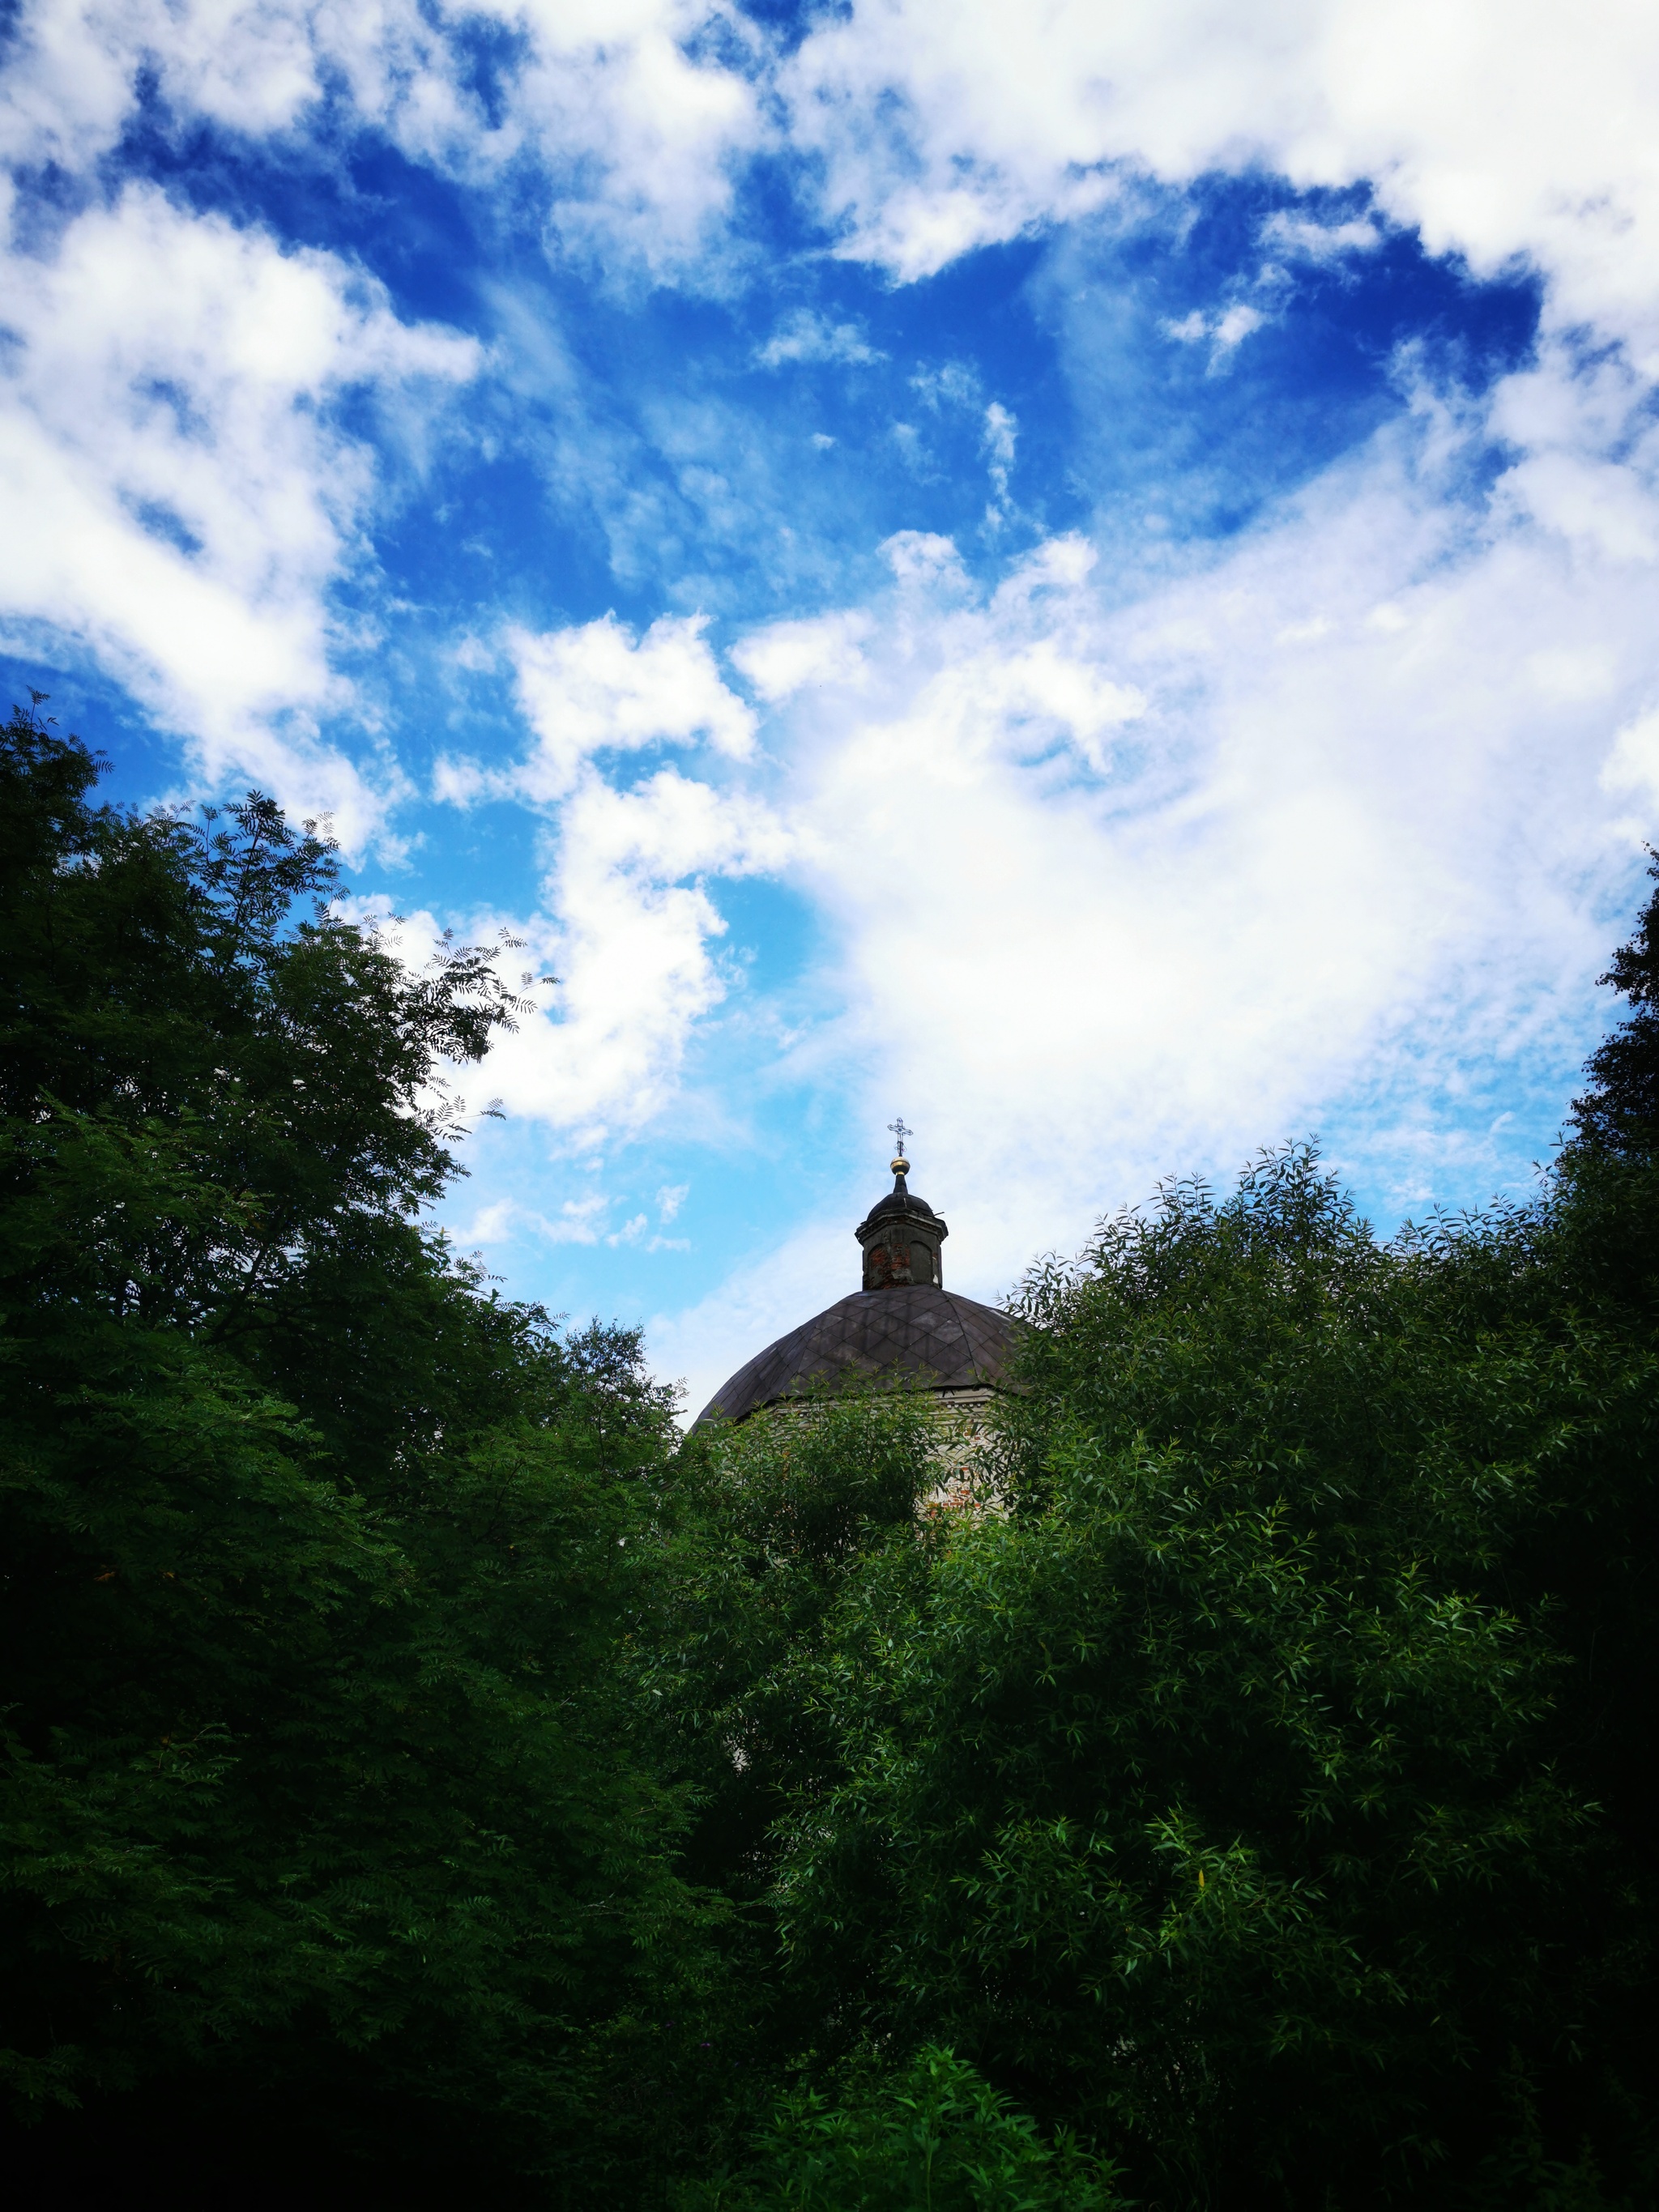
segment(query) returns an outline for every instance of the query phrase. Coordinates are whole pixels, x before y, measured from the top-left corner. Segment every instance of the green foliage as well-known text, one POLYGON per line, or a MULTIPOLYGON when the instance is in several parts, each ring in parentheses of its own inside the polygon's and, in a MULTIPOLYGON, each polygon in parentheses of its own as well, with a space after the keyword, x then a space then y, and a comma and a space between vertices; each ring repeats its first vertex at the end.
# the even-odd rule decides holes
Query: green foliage
POLYGON ((933 1425, 921 1401, 900 1395, 841 1395, 816 1402, 808 1412, 761 1413, 734 1430, 719 1425, 693 1436, 674 1461, 663 1495, 660 1522, 665 1569, 646 1664, 645 1686, 665 1723, 674 1751, 696 1780, 704 1807, 696 1849, 710 1875, 752 1898, 770 1881, 770 1832, 797 1791, 818 1785, 834 1753, 808 1696, 808 1674, 836 1603, 884 1551, 913 1549, 916 1500, 929 1488, 933 1425))
POLYGON ((810 2087, 783 2096, 758 2134, 752 2161, 738 2177, 690 2189, 679 2200, 684 2212, 1111 2212, 1121 2205, 1111 2164, 1086 2154, 1064 2129, 1052 2142, 950 2050, 928 2045, 901 2072, 886 2075, 866 2069, 848 2076, 834 2103, 810 2087))
POLYGON ((0 745, 0 2090, 64 2160, 87 2142, 167 2146, 183 2107, 235 2180, 251 2157, 444 2180, 440 2198, 532 2185, 544 2202, 762 2208, 1066 2208, 1253 2203, 1611 2212, 1659 2194, 1653 2100, 1659 1688, 1659 1160, 1648 1139, 1654 906, 1611 973, 1637 1012, 1598 1057, 1576 1138, 1529 1205, 1377 1241, 1306 1150, 1266 1154, 1227 1199, 1180 1183, 1024 1287, 1030 1340, 977 1507, 924 1511, 940 1441, 924 1394, 844 1397, 675 1440, 630 1333, 565 1333, 455 1261, 426 1224, 465 1115, 449 1082, 515 1014, 495 947, 442 947, 420 977, 335 911, 332 849, 258 795, 205 823, 97 807, 86 750, 18 715, 0 745))
POLYGON ((836 1770, 836 1748, 810 1701, 810 1674, 840 1598, 885 1548, 915 1548, 915 1501, 932 1483, 933 1419, 915 1398, 841 1395, 822 1401, 804 1419, 785 1413, 694 1433, 659 1478, 653 1522, 654 1580, 629 1656, 641 1712, 649 1717, 658 1773, 690 1793, 696 1813, 682 1844, 682 1873, 726 1907, 719 1931, 720 2019, 708 2033, 721 2087, 702 2109, 702 2141, 708 2156, 733 2157, 767 2111, 789 2054, 816 2040, 817 2014, 779 1969, 773 1897, 779 1826, 797 1795, 819 1795, 836 1770))
POLYGON ((684 1796, 653 1772, 617 1656, 644 1601, 648 1494, 669 1437, 667 1400, 641 1375, 636 1340, 611 1331, 562 1338, 537 1310, 504 1305, 420 1224, 420 1211, 453 1171, 446 1066, 477 1054, 512 1011, 488 949, 444 949, 421 978, 328 909, 332 855, 256 795, 221 829, 94 808, 85 750, 17 716, 0 742, 0 961, 6 1081, 0 1133, 0 1644, 7 1695, 0 1812, 0 2081, 25 2113, 117 2096, 158 2076, 194 2080, 197 2105, 284 2115, 283 2140, 328 2110, 367 2156, 487 2129, 490 2161, 625 2196, 673 2136, 680 2083, 695 2075, 708 1911, 673 1869, 684 1796))
MULTIPOLYGON (((844 1593, 811 1675, 813 1722, 835 1747, 824 1790, 799 1792, 777 1881, 788 1966, 843 2039, 946 2037, 1032 2111, 1123 2147, 1139 2191, 1164 2203, 1268 2188, 1289 2203, 1460 2187, 1494 2140, 1547 2112, 1554 2128, 1605 2123, 1651 2053, 1638 1994, 1652 1967, 1653 1918, 1641 1887, 1648 1838, 1607 1815, 1604 1753, 1583 1748, 1577 1656, 1601 1603, 1571 1567, 1653 1555, 1654 1304, 1607 1284, 1592 1308, 1571 1196, 1530 1216, 1446 1227, 1383 1251, 1307 1153, 1266 1157, 1224 1205, 1199 1186, 1170 1187, 1153 1215, 1109 1223, 1083 1267, 1041 1273, 1028 1287, 1034 1342, 1004 1447, 1004 1512, 963 1523, 938 1547, 888 1547, 844 1593)), ((1652 1596, 1625 1574, 1620 1653, 1655 1644, 1652 1596)), ((1619 1756, 1652 1773, 1651 1719, 1625 1701, 1619 1756)), ((1659 1193, 1625 1185, 1620 1206, 1640 1204, 1650 1251, 1659 1193)))
MULTIPOLYGON (((1644 905, 1632 938, 1614 953, 1608 970, 1598 980, 1626 1000, 1631 1010, 1590 1056, 1584 1072, 1592 1079, 1590 1090, 1574 1103, 1574 1121, 1580 1143, 1616 1152, 1651 1151, 1659 1133, 1659 894, 1656 890, 1644 905)), ((1659 854, 1653 854, 1649 875, 1659 878, 1659 854)))

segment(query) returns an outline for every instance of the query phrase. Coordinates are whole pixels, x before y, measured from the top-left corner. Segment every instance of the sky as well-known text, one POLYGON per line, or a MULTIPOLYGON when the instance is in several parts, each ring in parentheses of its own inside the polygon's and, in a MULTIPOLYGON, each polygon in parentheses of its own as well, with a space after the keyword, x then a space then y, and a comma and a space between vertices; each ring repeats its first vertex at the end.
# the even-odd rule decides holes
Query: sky
POLYGON ((1595 981, 1639 904, 1659 797, 1659 10, 1624 0, 15 0, 0 9, 0 653, 7 682, 110 756, 109 794, 135 805, 201 803, 257 787, 334 827, 357 915, 418 965, 441 930, 493 943, 533 1008, 463 1088, 479 1118, 443 1221, 514 1296, 644 1326, 649 1359, 697 1406, 762 1344, 858 1285, 854 1224, 885 1187, 891 1120, 911 1126, 912 1184, 949 1218, 945 1285, 990 1301, 1170 1175, 1229 1180, 1260 1146, 1313 1136, 1379 1228, 1529 1188, 1614 1005, 1595 981))

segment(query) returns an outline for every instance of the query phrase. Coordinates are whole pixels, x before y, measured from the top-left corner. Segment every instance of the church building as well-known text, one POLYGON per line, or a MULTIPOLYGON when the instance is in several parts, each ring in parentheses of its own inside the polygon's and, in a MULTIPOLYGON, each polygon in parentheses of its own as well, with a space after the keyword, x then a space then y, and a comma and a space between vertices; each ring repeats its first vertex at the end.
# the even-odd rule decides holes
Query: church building
POLYGON ((948 1224, 925 1200, 908 1192, 902 1122, 894 1124, 902 1147, 891 1163, 894 1189, 878 1200, 854 1232, 862 1252, 862 1285, 757 1353, 716 1392, 695 1425, 721 1419, 732 1422, 844 1379, 927 1393, 961 1441, 967 1443, 1000 1382, 1021 1334, 1020 1324, 987 1305, 944 1288, 941 1251, 948 1224))

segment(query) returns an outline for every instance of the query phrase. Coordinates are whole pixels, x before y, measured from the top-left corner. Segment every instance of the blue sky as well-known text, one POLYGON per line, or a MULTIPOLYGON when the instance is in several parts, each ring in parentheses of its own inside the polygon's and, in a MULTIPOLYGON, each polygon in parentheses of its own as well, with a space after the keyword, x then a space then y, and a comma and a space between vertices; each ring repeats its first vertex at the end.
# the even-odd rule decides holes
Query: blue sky
POLYGON ((1255 1146, 1314 1131, 1379 1223, 1517 1188, 1547 1153, 1607 1007, 1594 981, 1639 896, 1643 840, 1659 830, 1658 30, 1645 10, 1323 0, 990 9, 981 0, 859 0, 823 9, 623 0, 610 4, 37 0, 6 19, 0 83, 8 187, 0 383, 0 641, 13 696, 30 684, 114 761, 113 789, 142 804, 263 787, 337 824, 356 901, 416 960, 440 927, 522 939, 509 969, 561 978, 467 1092, 506 1108, 477 1132, 447 1220, 517 1294, 646 1323, 653 1358, 700 1399, 762 1342, 855 1284, 851 1225, 880 1188, 893 1115, 915 1125, 915 1182, 952 1220, 945 1280, 988 1298, 1170 1172, 1229 1176, 1255 1146))

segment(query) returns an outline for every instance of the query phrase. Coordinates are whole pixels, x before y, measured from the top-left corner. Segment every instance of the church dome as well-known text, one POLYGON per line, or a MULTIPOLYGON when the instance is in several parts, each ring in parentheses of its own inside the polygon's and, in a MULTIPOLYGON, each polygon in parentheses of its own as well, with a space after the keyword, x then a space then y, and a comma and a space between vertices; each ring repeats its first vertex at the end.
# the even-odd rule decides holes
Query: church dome
POLYGON ((948 1397, 961 1390, 981 1391, 997 1382, 1017 1346, 1020 1324, 986 1305, 932 1285, 912 1285, 853 1293, 793 1329, 753 1358, 718 1391, 698 1419, 740 1420, 751 1412, 831 1379, 859 1377, 896 1384, 908 1382, 948 1397))
POLYGON ((694 1426, 713 1420, 741 1421, 750 1413, 812 1389, 843 1379, 928 1389, 946 1403, 980 1401, 999 1382, 1024 1334, 1022 1324, 984 1304, 942 1288, 939 1250, 948 1226, 925 1202, 910 1195, 904 1182, 908 1164, 901 1155, 894 1163, 895 1191, 879 1201, 854 1233, 864 1251, 864 1286, 785 1334, 744 1364, 713 1397, 694 1426))

